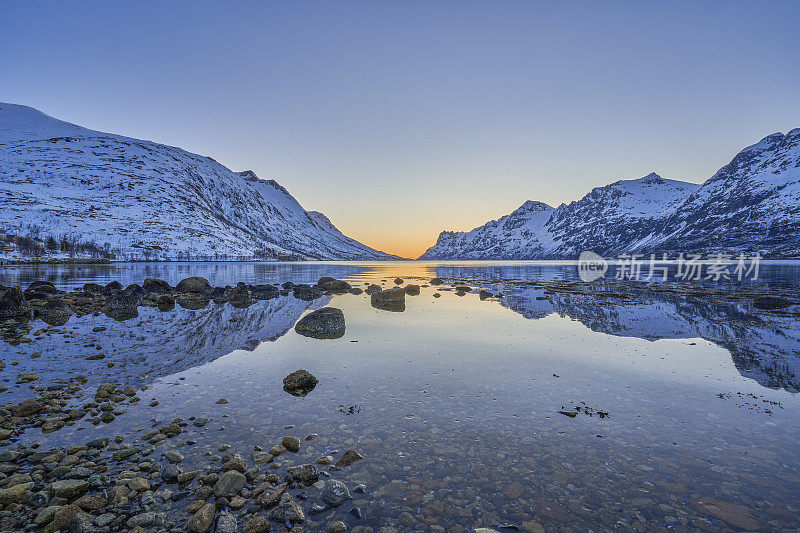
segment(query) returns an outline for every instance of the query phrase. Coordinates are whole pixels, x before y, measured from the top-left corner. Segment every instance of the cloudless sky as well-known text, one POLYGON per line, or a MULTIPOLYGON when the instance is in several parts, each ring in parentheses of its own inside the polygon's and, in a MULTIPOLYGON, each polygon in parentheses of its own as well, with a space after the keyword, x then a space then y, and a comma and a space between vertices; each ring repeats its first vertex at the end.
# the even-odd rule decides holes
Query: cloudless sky
POLYGON ((157 141, 213 157, 234 170, 253 169, 260 177, 277 179, 308 209, 323 211, 346 234, 380 249, 415 258, 434 242, 442 229, 467 230, 512 211, 529 198, 554 205, 578 199, 594 187, 655 172, 670 178, 704 181, 742 148, 771 133, 800 127, 800 1, 611 2, 423 1, 149 2, 15 2, 0 0, 0 101, 31 105, 53 116, 94 129, 157 141))

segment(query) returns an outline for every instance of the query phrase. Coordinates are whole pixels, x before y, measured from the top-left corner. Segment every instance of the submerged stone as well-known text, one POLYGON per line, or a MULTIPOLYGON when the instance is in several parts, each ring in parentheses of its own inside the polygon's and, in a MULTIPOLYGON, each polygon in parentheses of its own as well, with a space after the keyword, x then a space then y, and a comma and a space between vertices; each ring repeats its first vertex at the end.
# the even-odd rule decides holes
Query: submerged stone
POLYGON ((305 396, 315 388, 318 382, 316 377, 306 370, 300 369, 286 376, 283 380, 284 390, 289 393, 296 396, 305 396))
POLYGON ((339 308, 326 307, 321 309, 311 312, 298 321, 295 327, 295 331, 304 336, 319 339, 334 339, 342 337, 345 333, 345 320, 343 312, 339 308))

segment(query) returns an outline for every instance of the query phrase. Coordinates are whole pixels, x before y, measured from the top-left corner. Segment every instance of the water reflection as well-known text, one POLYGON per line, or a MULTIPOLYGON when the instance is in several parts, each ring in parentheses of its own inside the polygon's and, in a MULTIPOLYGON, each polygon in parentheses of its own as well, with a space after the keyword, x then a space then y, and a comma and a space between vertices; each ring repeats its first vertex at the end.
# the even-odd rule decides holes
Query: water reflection
MULTIPOLYGON (((15 372, 39 374, 39 382, 47 384, 65 381, 78 374, 88 375, 90 385, 105 382, 120 382, 127 385, 148 384, 158 378, 205 364, 236 350, 254 350, 263 342, 273 342, 290 330, 304 311, 324 306, 329 300, 328 296, 309 302, 287 296, 253 303, 245 308, 237 308, 228 304, 210 304, 199 310, 175 309, 166 313, 150 307, 139 307, 137 318, 121 321, 88 315, 71 318, 64 327, 49 328, 40 320, 33 323, 33 341, 17 349, 17 353, 38 354, 35 358, 28 356, 19 359, 15 372)), ((11 389, 12 397, 18 389, 11 389)))
MULTIPOLYGON (((510 524, 525 530, 656 530, 662 528, 721 530, 743 516, 766 530, 786 530, 796 525, 800 480, 791 470, 798 457, 796 418, 798 397, 786 393, 796 388, 797 324, 789 319, 688 293, 593 295, 569 294, 502 280, 532 280, 528 265, 475 267, 421 263, 360 265, 341 275, 322 265, 276 274, 286 278, 252 280, 258 282, 313 281, 322 274, 345 278, 354 285, 374 283, 392 288, 396 275, 422 285, 433 276, 471 279, 470 285, 505 295, 481 301, 477 293, 457 297, 451 287, 423 287, 420 296, 406 295, 404 313, 387 313, 371 306, 369 295, 335 295, 329 305, 342 309, 348 324, 344 337, 320 341, 289 331, 306 309, 328 305, 327 299, 307 303, 289 296, 256 303, 243 309, 213 303, 200 311, 139 309, 139 318, 118 324, 102 316, 73 317, 54 335, 34 336, 34 344, 17 347, 15 374, 38 361, 48 361, 40 384, 58 376, 55 367, 82 373, 91 367, 93 381, 117 380, 114 372, 142 373, 151 385, 141 401, 110 423, 94 427, 83 421, 46 436, 31 430, 24 437, 48 444, 81 444, 97 436, 125 435, 125 442, 139 443, 151 419, 206 417, 211 421, 202 428, 189 424, 173 445, 185 455, 185 469, 205 469, 223 442, 249 461, 255 445, 267 450, 285 435, 320 434, 294 454, 282 454, 275 472, 283 476, 286 467, 353 448, 366 458, 331 475, 352 487, 363 483, 367 489, 348 504, 308 518, 307 530, 323 530, 330 521, 402 531, 459 531, 510 524), (304 367, 320 379, 305 398, 287 394, 285 377, 304 367), (742 391, 784 403, 771 415, 717 395, 742 391), (557 412, 582 404, 610 415, 565 417, 557 412), (708 497, 732 512, 710 516, 708 497), (86 361, 87 354, 105 352, 106 359, 86 361), (356 505, 364 512, 359 520, 349 511, 356 505)), ((292 494, 306 509, 322 500, 312 486, 292 494)), ((241 265, 233 265, 227 275, 221 266, 215 284, 236 284, 241 265)), ((156 270, 152 275, 174 279, 169 272, 156 270)))
POLYGON ((800 392, 800 320, 796 317, 786 317, 754 312, 740 304, 709 300, 707 296, 688 292, 659 292, 647 291, 643 294, 640 286, 615 287, 614 298, 606 298, 599 289, 596 296, 555 293, 539 288, 528 288, 497 281, 483 286, 504 294, 501 301, 503 305, 529 319, 541 319, 553 314, 577 320, 596 332, 623 337, 633 337, 647 340, 703 338, 728 350, 737 369, 741 374, 769 388, 786 390, 795 393, 800 392))

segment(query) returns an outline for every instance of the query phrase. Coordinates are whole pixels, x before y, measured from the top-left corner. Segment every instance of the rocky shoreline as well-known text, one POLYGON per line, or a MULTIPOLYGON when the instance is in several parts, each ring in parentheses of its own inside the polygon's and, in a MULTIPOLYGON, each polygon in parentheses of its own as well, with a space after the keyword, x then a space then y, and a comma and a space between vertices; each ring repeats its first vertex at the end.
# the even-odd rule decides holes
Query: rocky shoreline
MULTIPOLYGON (((301 525, 339 533, 347 529, 342 521, 313 519, 353 498, 350 487, 334 478, 336 472, 363 458, 355 448, 340 453, 326 445, 310 463, 308 454, 299 454, 301 447, 313 447, 316 435, 280 437, 280 442, 253 447, 250 457, 224 453, 231 447, 221 442, 216 453, 207 454, 190 469, 182 466, 184 455, 176 449, 195 445, 194 433, 203 432, 210 419, 200 416, 158 424, 132 443, 127 435, 94 439, 82 445, 41 449, 38 443, 10 448, 27 429, 37 428, 47 435, 84 419, 95 425, 110 423, 128 407, 139 402, 148 385, 136 387, 113 383, 100 383, 90 401, 85 401, 87 376, 81 374, 61 384, 38 385, 38 375, 20 373, 16 385, 32 387, 37 397, 0 407, 0 529, 89 532, 114 531, 266 532, 276 523, 279 530, 302 531, 301 525), (315 504, 300 505, 311 493, 316 493, 315 504)), ((304 301, 314 301, 327 295, 364 292, 346 282, 323 276, 316 284, 247 285, 214 287, 204 278, 190 276, 173 287, 163 280, 152 278, 124 287, 116 281, 103 285, 88 283, 73 291, 64 291, 45 281, 32 282, 24 291, 18 287, 0 287, 0 336, 13 347, 30 341, 31 321, 39 318, 57 332, 72 316, 103 315, 121 321, 137 318, 139 306, 153 307, 168 313, 178 306, 190 310, 203 309, 212 303, 246 308, 256 302, 290 295, 304 301)), ((294 328, 302 335, 322 339, 335 339, 345 334, 344 316, 339 309, 327 307, 307 314, 294 328)), ((367 288, 379 309, 383 292, 395 306, 404 306, 405 294, 419 295, 419 285, 396 286, 386 290, 375 284, 367 288)), ((315 387, 318 379, 301 369, 284 379, 285 391, 302 397, 315 387)), ((365 485, 354 485, 352 494, 365 494, 365 485)), ((355 526, 352 530, 369 533, 373 528, 355 526)), ((361 511, 354 505, 349 513, 358 518, 361 511)), ((34 336, 52 333, 39 329, 34 336)))
MULTIPOLYGON (((0 528, 4 531, 134 531, 247 532, 322 530, 344 532, 348 527, 332 511, 346 504, 346 514, 359 519, 364 499, 369 497, 370 487, 360 483, 348 485, 337 479, 337 473, 364 458, 354 442, 334 443, 330 437, 313 434, 293 435, 291 426, 276 428, 274 440, 257 444, 248 452, 233 453, 221 437, 213 450, 195 448, 199 437, 208 435, 213 421, 201 415, 154 422, 140 435, 122 434, 90 440, 80 445, 51 447, 44 451, 38 443, 13 446, 25 431, 34 427, 50 434, 83 420, 95 425, 110 423, 131 405, 157 401, 143 398, 147 387, 104 382, 89 392, 86 375, 78 375, 63 383, 39 385, 37 374, 17 374, 17 385, 32 387, 37 397, 0 407, 0 528)), ((344 281, 325 276, 313 284, 211 286, 205 278, 191 277, 174 286, 153 277, 124 288, 118 281, 103 285, 89 283, 74 291, 61 291, 49 282, 36 281, 25 289, 0 286, 0 334, 5 342, 15 346, 29 342, 33 319, 40 319, 57 330, 73 316, 104 315, 118 321, 137 317, 141 305, 169 313, 179 307, 190 310, 203 309, 213 303, 246 308, 258 301, 290 296, 307 302, 335 294, 368 294, 371 307, 396 312, 405 310, 407 296, 418 296, 423 288, 435 287, 434 298, 446 291, 461 296, 474 291, 481 301, 503 295, 474 285, 491 288, 497 280, 434 278, 414 284, 399 278, 359 289, 344 281)), ((744 303, 767 314, 796 315, 796 295, 785 291, 776 294, 754 289, 734 292, 694 288, 690 290, 711 299, 744 303)), ((296 333, 316 339, 341 339, 346 329, 344 314, 338 308, 324 307, 306 314, 295 326, 296 333)), ((631 298, 629 285, 596 287, 561 281, 557 282, 524 282, 549 294, 567 294, 577 297, 605 299, 631 298)), ((284 391, 299 397, 310 393, 319 380, 302 368, 284 378, 284 391)), ((756 529, 759 525, 746 508, 723 508, 724 520, 740 529, 756 529)), ((639 298, 647 298, 647 291, 674 291, 675 287, 639 285, 639 298)), ((349 528, 356 533, 371 533, 374 528, 359 525, 349 528)), ((525 532, 541 531, 536 522, 522 524, 525 532)), ((712 514, 717 504, 691 503, 712 514)), ((451 526, 449 533, 466 532, 462 526, 451 526)), ((574 418, 579 410, 561 412, 574 418)))

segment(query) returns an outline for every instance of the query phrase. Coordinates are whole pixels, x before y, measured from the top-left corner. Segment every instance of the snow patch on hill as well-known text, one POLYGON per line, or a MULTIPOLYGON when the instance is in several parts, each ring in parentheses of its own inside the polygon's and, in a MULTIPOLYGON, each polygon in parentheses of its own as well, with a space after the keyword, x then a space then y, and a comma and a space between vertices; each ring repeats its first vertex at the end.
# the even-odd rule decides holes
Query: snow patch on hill
POLYGON ((395 258, 331 230, 332 224, 321 225, 276 181, 259 179, 252 171, 234 172, 209 157, 193 154, 176 147, 86 129, 54 118, 26 106, 0 103, 0 232, 42 239, 49 236, 90 243, 123 259, 273 259, 284 256, 302 259, 388 259, 395 258))

